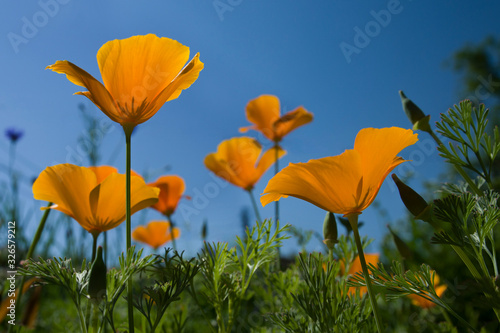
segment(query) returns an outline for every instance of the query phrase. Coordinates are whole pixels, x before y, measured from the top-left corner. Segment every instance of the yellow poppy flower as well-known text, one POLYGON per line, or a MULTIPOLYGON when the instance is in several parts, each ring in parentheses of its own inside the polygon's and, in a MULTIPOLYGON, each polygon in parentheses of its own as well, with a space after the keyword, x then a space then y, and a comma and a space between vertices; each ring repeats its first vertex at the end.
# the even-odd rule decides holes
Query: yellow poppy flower
POLYGON ((246 111, 247 120, 255 125, 252 126, 240 128, 240 132, 246 132, 251 129, 257 130, 261 132, 269 139, 274 142, 280 142, 282 138, 295 129, 312 121, 313 119, 313 114, 307 111, 304 107, 300 106, 294 110, 289 112, 282 116, 280 116, 280 101, 276 96, 270 95, 262 95, 247 104, 246 111))
POLYGON ((185 190, 185 184, 184 179, 176 175, 168 175, 160 177, 154 182, 147 184, 150 186, 155 187, 160 189, 159 195, 158 202, 150 207, 155 209, 164 215, 169 216, 173 214, 185 190))
POLYGON ((246 190, 251 190, 257 182, 268 169, 275 162, 276 156, 276 148, 278 152, 279 159, 287 153, 279 147, 274 147, 266 151, 258 161, 262 151, 262 147, 255 139, 247 137, 238 137, 221 142, 218 146, 217 151, 206 156, 204 162, 206 167, 218 176, 233 184, 246 190))
POLYGON ((68 80, 77 85, 84 87, 89 91, 75 93, 87 97, 111 119, 124 127, 133 129, 135 125, 145 122, 155 114, 165 102, 175 99, 196 80, 203 67, 198 54, 185 66, 189 58, 189 48, 171 39, 150 34, 143 36, 135 36, 121 40, 113 40, 106 43, 100 48, 97 54, 97 60, 104 85, 81 68, 68 61, 58 61, 46 68, 67 76, 68 80))
MULTIPOLYGON (((414 305, 427 309, 435 306, 436 304, 433 302, 426 299, 421 296, 415 294, 411 294, 406 297, 409 297, 414 305)), ((441 297, 444 293, 446 291, 447 287, 446 285, 440 285, 440 279, 439 277, 435 272, 433 282, 436 293, 438 297, 441 297)))
MULTIPOLYGON (((358 273, 362 273, 362 268, 359 256, 357 256, 351 264, 348 271, 346 275, 354 275, 358 273)), ((379 263, 379 254, 364 254, 365 260, 367 265, 371 264, 375 266, 379 263)), ((358 288, 360 292, 360 296, 364 295, 367 291, 367 287, 350 287, 348 291, 349 295, 355 294, 358 288)), ((344 274, 344 264, 342 261, 342 266, 341 273, 344 274)))
POLYGON ((367 128, 360 131, 355 140, 354 149, 347 150, 340 155, 313 160, 306 163, 291 164, 282 170, 270 180, 261 197, 261 202, 264 206, 271 202, 285 197, 292 196, 309 202, 327 211, 344 215, 359 214, 373 202, 386 176, 398 165, 406 161, 400 157, 396 156, 401 150, 417 142, 417 135, 410 130, 394 127, 381 129, 367 128))
POLYGON ((142 226, 138 226, 132 233, 132 238, 137 241, 147 244, 155 249, 174 239, 178 239, 180 236, 180 229, 175 227, 171 228, 170 222, 166 221, 151 221, 146 227, 142 226))
MULTIPOLYGON (((60 164, 44 169, 32 186, 35 199, 48 201, 56 204, 50 208, 60 211, 73 218, 85 229, 94 235, 98 235, 101 231, 106 231, 116 227, 124 221, 126 212, 125 203, 125 175, 114 172, 108 167, 101 167, 95 172, 91 169, 70 164, 60 164), (104 177, 107 172, 108 176, 104 177)), ((131 210, 132 214, 157 202, 159 189, 147 186, 142 178, 135 176, 131 176, 131 210)))

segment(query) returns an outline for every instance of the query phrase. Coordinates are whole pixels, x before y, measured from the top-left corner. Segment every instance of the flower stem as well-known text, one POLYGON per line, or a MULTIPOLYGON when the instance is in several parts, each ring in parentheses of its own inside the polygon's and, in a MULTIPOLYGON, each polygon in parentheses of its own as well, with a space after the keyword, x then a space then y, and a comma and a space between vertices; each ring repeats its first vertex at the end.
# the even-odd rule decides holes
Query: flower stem
POLYGON ((257 221, 258 221, 260 224, 262 220, 261 219, 257 204, 253 194, 253 190, 251 189, 249 190, 247 190, 250 196, 251 201, 253 206, 257 221))
POLYGON ((170 224, 169 227, 167 231, 172 237, 172 246, 174 250, 174 252, 177 252, 176 243, 176 241, 174 235, 174 223, 172 220, 170 215, 166 215, 167 218, 170 224))
MULTIPOLYGON (((132 128, 124 126, 125 137, 126 141, 126 238, 127 252, 131 246, 131 138, 133 127, 132 128)), ((128 313, 129 333, 134 333, 133 303, 132 284, 132 278, 130 278, 127 283, 127 293, 128 313)))
MULTIPOLYGON (((279 171, 279 146, 277 141, 276 141, 274 146, 275 152, 275 165, 274 170, 275 176, 279 171)), ((275 202, 275 221, 276 229, 278 228, 279 214, 279 200, 278 200, 276 201, 275 202)), ((280 268, 280 247, 277 247, 277 261, 278 271, 280 268)), ((277 237, 279 238, 280 237, 279 233, 277 233, 277 237)))
MULTIPOLYGON (((26 259, 30 259, 32 256, 35 248, 40 239, 42 233, 47 219, 51 210, 49 207, 51 207, 53 203, 49 202, 43 215, 41 219, 35 235, 32 241, 27 254, 26 259)), ((22 276, 19 291, 17 295, 15 305, 17 309, 15 310, 21 313, 21 307, 17 305, 20 304, 23 292, 23 288, 25 281, 25 276, 22 276)), ((9 325, 8 332, 11 332, 11 328, 15 325, 9 325)))
POLYGON ((97 240, 99 233, 96 234, 92 233, 93 241, 92 253, 91 262, 92 264, 94 261, 96 256, 97 244, 97 240))
POLYGON ((363 248, 359 234, 358 227, 358 214, 351 214, 347 216, 350 223, 354 235, 360 261, 365 279, 366 284, 372 308, 376 323, 377 328, 379 333, 382 333, 383 331, 382 323, 378 312, 378 308, 375 295, 371 285, 371 281, 370 277, 364 256, 363 248))

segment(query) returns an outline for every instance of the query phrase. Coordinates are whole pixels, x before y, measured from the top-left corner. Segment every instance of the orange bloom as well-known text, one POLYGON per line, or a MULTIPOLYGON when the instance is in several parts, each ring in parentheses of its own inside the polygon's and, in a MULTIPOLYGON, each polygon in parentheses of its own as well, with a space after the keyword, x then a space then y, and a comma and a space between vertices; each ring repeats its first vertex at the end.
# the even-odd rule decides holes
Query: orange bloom
MULTIPOLYGON (((91 169, 70 164, 61 164, 45 168, 33 184, 33 192, 35 199, 48 201, 56 204, 50 208, 60 211, 73 218, 85 229, 94 235, 98 235, 101 231, 106 231, 116 227, 124 221, 126 212, 125 203, 125 175, 112 172, 114 168, 105 166, 91 169)), ((131 210, 132 214, 157 202, 159 189, 147 186, 142 178, 135 176, 131 176, 131 210)))
POLYGON ((266 151, 258 161, 260 155, 262 151, 262 147, 255 139, 247 137, 239 137, 223 141, 218 145, 217 152, 207 155, 204 161, 206 167, 218 176, 233 184, 246 190, 251 190, 257 182, 268 169, 275 162, 276 154, 277 149, 279 159, 287 153, 279 147, 274 147, 266 151))
POLYGON ((180 229, 175 227, 171 228, 170 222, 166 221, 151 221, 146 227, 140 226, 135 229, 132 234, 132 238, 137 241, 147 244, 155 249, 174 239, 178 239, 180 235, 180 229))
POLYGON ((135 125, 145 122, 155 114, 165 102, 175 99, 196 80, 203 67, 198 54, 186 65, 189 58, 189 47, 185 46, 174 40, 149 34, 144 36, 135 36, 121 40, 113 40, 106 43, 100 48, 97 54, 97 60, 104 85, 81 68, 68 61, 58 61, 47 68, 67 76, 68 80, 77 85, 84 87, 89 91, 75 93, 87 97, 111 119, 124 127, 133 129, 135 125))
MULTIPOLYGON (((406 297, 409 297, 414 305, 427 309, 435 306, 436 304, 433 302, 428 300, 423 297, 416 294, 411 294, 406 297)), ((439 276, 435 273, 434 274, 433 283, 437 296, 440 297, 443 295, 447 288, 447 286, 445 285, 439 285, 440 281, 440 280, 439 276)))
POLYGON ((329 212, 347 215, 354 214, 359 214, 373 202, 386 176, 398 165, 406 161, 400 157, 396 156, 401 150, 413 144, 418 140, 417 135, 410 130, 395 127, 379 129, 370 128, 362 129, 357 135, 353 149, 347 150, 340 155, 313 160, 306 163, 291 164, 282 170, 270 180, 261 197, 261 202, 264 206, 273 201, 292 196, 309 202, 329 212))
POLYGON ((169 175, 160 177, 154 182, 147 184, 150 186, 155 187, 160 189, 159 197, 158 202, 150 207, 155 209, 164 215, 168 217, 173 214, 185 190, 185 184, 184 180, 180 177, 176 175, 169 175))
MULTIPOLYGON (((362 273, 362 268, 359 256, 357 256, 353 262, 351 264, 347 273, 347 275, 354 275, 358 273, 362 273)), ((379 263, 379 254, 364 254, 365 259, 367 266, 371 264, 375 266, 379 263)), ((350 295, 355 294, 358 288, 360 292, 360 296, 364 295, 367 291, 367 287, 350 287, 348 291, 349 296, 350 295)), ((342 274, 344 274, 344 265, 342 265, 342 269, 341 270, 342 274)))
POLYGON ((247 104, 246 111, 247 120, 255 125, 252 126, 240 128, 240 132, 246 132, 251 129, 257 130, 261 132, 269 139, 274 142, 280 142, 282 138, 295 129, 312 121, 313 119, 313 114, 307 111, 304 107, 300 106, 294 110, 287 113, 280 117, 280 101, 276 96, 270 95, 262 95, 247 104))

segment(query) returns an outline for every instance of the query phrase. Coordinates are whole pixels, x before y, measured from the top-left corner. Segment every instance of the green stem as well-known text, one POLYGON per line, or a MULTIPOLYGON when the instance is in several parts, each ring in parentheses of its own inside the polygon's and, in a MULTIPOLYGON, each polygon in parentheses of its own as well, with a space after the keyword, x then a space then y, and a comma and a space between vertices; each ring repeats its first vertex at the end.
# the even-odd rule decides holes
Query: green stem
MULTIPOLYGON (((459 166, 454 164, 454 166, 456 170, 467 183, 471 189, 476 194, 480 196, 483 194, 481 191, 463 169, 459 166)), ((432 130, 428 131, 428 132, 434 140, 438 145, 439 146, 441 146, 446 149, 446 148, 443 143, 435 134, 432 130)))
MULTIPOLYGON (((275 142, 274 148, 275 150, 275 165, 274 170, 275 176, 279 171, 279 147, 280 149, 278 142, 275 142)), ((278 228, 279 214, 279 200, 275 200, 275 217, 276 229, 278 228)), ((278 271, 280 268, 280 247, 276 247, 277 253, 277 265, 278 271)), ((280 237, 279 232, 277 235, 278 239, 280 237)))
POLYGON ((260 215, 256 201, 253 195, 253 191, 254 190, 250 189, 248 190, 247 190, 250 196, 251 201, 253 206, 257 221, 260 223, 262 222, 260 215))
MULTIPOLYGON (((46 207, 46 209, 41 219, 38 227, 34 237, 31 243, 27 254, 26 259, 30 259, 32 256, 36 246, 40 239, 46 222, 48 217, 51 210, 50 207, 54 204, 51 202, 49 202, 46 207)), ((23 292, 23 288, 25 281, 25 276, 22 276, 21 279, 19 291, 16 300, 15 304, 16 308, 15 310, 20 314, 22 308, 19 306, 21 301, 23 292)), ((11 332, 11 330, 14 325, 9 325, 8 332, 11 332)))
MULTIPOLYGON (((123 128, 125 133, 126 145, 126 238, 127 252, 131 246, 131 136, 133 131, 133 127, 128 127, 124 126, 123 128)), ((128 313, 129 333, 134 333, 133 303, 133 292, 132 276, 127 283, 127 293, 128 313)))
POLYGON ((96 256, 97 244, 97 240, 99 233, 93 234, 95 233, 92 233, 93 241, 92 253, 91 262, 92 264, 94 261, 96 256))
POLYGON ((174 235, 174 223, 172 220, 170 215, 166 215, 167 218, 170 224, 169 226, 169 230, 167 230, 170 234, 172 238, 172 246, 175 252, 177 252, 176 241, 174 235))
POLYGON ((349 221, 354 235, 360 261, 365 279, 366 285, 368 292, 372 308, 376 323, 377 328, 379 333, 382 333, 383 331, 382 323, 379 315, 377 303, 375 295, 371 285, 371 281, 370 277, 364 256, 363 248, 359 234, 358 227, 358 214, 351 214, 347 216, 349 221))

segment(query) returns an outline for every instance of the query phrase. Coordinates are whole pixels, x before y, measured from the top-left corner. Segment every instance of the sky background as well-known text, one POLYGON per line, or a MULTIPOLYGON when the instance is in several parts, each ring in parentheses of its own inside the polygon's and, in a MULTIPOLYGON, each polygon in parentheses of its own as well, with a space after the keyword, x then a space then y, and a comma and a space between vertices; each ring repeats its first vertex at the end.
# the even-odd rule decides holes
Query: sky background
MULTIPOLYGON (((302 105, 316 116, 313 122, 289 134, 281 144, 288 152, 279 165, 336 155, 353 147, 356 134, 362 127, 411 127, 402 110, 398 90, 402 90, 435 120, 451 106, 466 97, 460 94, 460 77, 445 65, 453 53, 468 43, 478 43, 488 35, 498 35, 500 6, 499 1, 433 1, 429 0, 373 1, 198 0, 107 1, 42 0, 37 1, 3 1, 0 17, 0 130, 13 126, 25 130, 25 135, 17 144, 16 168, 26 176, 20 189, 24 217, 35 208, 35 217, 21 221, 32 236, 41 214, 37 209, 46 203, 34 201, 29 179, 38 175, 45 167, 60 163, 88 164, 83 147, 77 140, 85 132, 78 105, 83 102, 87 109, 100 118, 102 128, 111 125, 101 142, 102 164, 113 164, 123 173, 125 169, 125 151, 123 131, 85 98, 72 94, 80 89, 64 77, 44 68, 58 60, 70 60, 100 80, 96 57, 97 51, 106 41, 150 33, 174 39, 191 48, 191 57, 198 52, 205 66, 197 81, 176 100, 166 103, 154 117, 139 126, 133 136, 132 153, 132 168, 140 173, 149 173, 155 180, 169 166, 168 174, 178 174, 186 180, 186 193, 194 200, 181 202, 186 213, 176 212, 174 218, 183 231, 177 247, 193 254, 201 247, 200 230, 204 220, 208 220, 208 241, 233 241, 236 234, 241 234, 240 213, 245 206, 252 212, 248 195, 242 189, 215 180, 203 163, 204 156, 215 151, 221 141, 240 135, 238 128, 249 125, 245 115, 245 104, 263 93, 279 96, 284 113, 302 105), (204 201, 201 194, 214 186, 218 189, 204 201), (346 55, 341 46, 357 51, 346 55), (365 32, 365 38, 359 37, 359 31, 365 32)), ((420 142, 402 152, 401 156, 414 161, 397 167, 396 174, 414 173, 410 184, 419 190, 425 180, 436 180, 445 167, 427 133, 419 133, 420 142)), ((368 252, 376 252, 389 221, 395 221, 406 214, 392 181, 387 179, 376 200, 388 213, 382 218, 375 207, 369 207, 360 218, 365 224, 360 233, 375 239, 368 252)), ((293 198, 281 199, 281 221, 301 229, 321 232, 325 212, 309 203, 293 198)), ((3 135, 0 141, 0 178, 6 186, 9 143, 3 135)), ((151 209, 133 216, 132 226, 162 217, 151 209)), ((270 169, 256 186, 255 194, 261 193, 273 173, 270 169)), ((296 239, 285 241, 284 253, 295 253, 298 249, 296 239)), ((273 218, 274 205, 260 209, 264 218, 273 218)), ((256 132, 248 132, 267 148, 271 145, 256 132)), ((114 237, 125 237, 124 223, 117 230, 114 237)), ((317 241, 312 241, 308 250, 321 249, 317 241)), ((54 245, 58 247, 66 240, 62 236, 54 245)))

